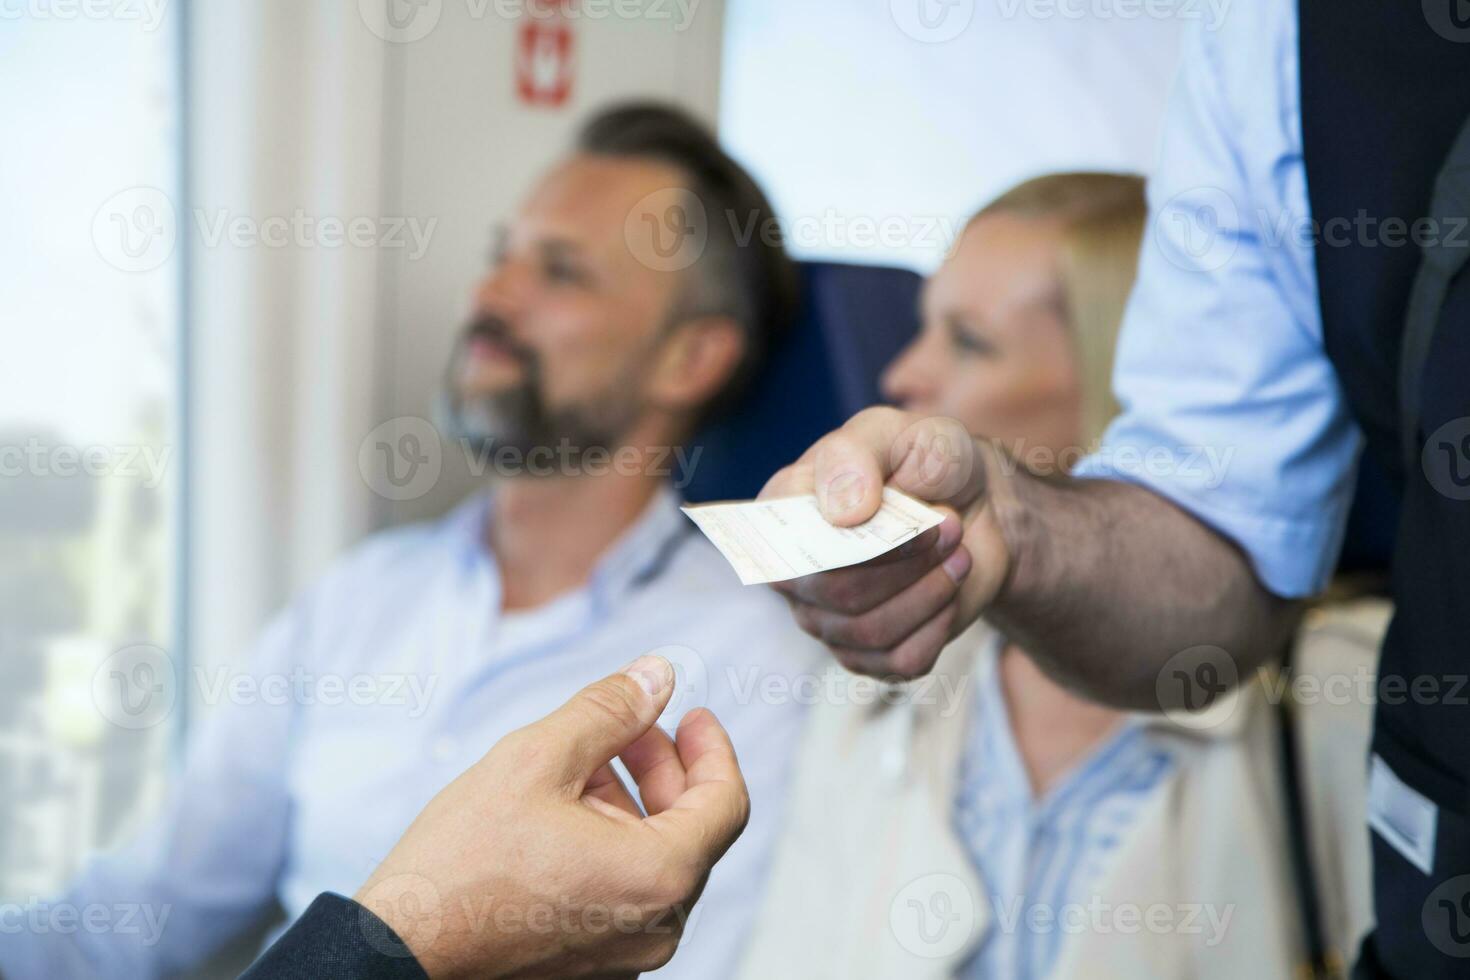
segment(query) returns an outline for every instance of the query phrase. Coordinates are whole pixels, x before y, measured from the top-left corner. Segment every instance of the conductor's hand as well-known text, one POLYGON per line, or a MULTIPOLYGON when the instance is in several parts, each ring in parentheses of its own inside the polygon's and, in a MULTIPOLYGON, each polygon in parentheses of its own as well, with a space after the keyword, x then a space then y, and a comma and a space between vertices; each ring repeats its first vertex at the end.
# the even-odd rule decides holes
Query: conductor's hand
POLYGON ((760 498, 815 494, 824 518, 843 528, 865 522, 879 510, 885 484, 950 512, 943 523, 873 561, 775 584, 788 600, 799 626, 827 645, 842 665, 856 672, 884 678, 921 676, 931 670, 944 644, 973 622, 1001 589, 1013 561, 995 515, 996 493, 1004 488, 992 448, 973 440, 956 419, 927 418, 888 408, 871 408, 856 415, 842 427, 819 440, 796 462, 772 476, 760 498))

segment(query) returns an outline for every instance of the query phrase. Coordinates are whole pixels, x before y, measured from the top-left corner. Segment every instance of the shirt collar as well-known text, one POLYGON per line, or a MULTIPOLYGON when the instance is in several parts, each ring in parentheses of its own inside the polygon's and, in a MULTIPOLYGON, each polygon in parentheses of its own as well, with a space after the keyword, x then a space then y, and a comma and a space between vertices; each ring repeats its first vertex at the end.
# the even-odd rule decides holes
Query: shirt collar
MULTIPOLYGON (((635 521, 603 552, 589 578, 588 590, 598 603, 610 602, 654 577, 661 571, 674 550, 687 536, 692 527, 680 512, 678 495, 666 484, 662 484, 635 521)), ((445 531, 462 560, 470 565, 495 562, 485 546, 487 524, 494 518, 494 492, 487 491, 473 496, 458 507, 445 519, 445 531)))
POLYGON ((613 599, 645 583, 662 572, 674 549, 687 538, 693 527, 680 510, 679 498, 668 484, 662 484, 636 521, 615 541, 598 562, 590 581, 594 593, 603 598, 613 599))

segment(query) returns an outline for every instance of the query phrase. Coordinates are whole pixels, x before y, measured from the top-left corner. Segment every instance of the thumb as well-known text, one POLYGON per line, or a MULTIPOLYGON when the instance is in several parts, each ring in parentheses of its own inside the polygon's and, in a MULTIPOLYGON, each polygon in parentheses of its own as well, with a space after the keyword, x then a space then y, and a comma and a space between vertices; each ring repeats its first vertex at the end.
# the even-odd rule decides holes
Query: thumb
POLYGON ((617 673, 589 685, 555 711, 526 729, 536 744, 545 747, 536 756, 546 777, 579 793, 593 774, 652 728, 674 691, 674 671, 667 659, 650 655, 638 658, 617 673))
POLYGON ((906 427, 893 444, 889 463, 891 484, 921 500, 947 504, 962 511, 983 492, 987 470, 980 461, 975 440, 957 419, 943 417, 922 418, 906 427))
POLYGON ((917 416, 887 408, 872 408, 859 413, 835 432, 822 439, 809 452, 812 486, 823 516, 834 525, 846 527, 862 523, 873 516, 881 507, 885 482, 923 501, 949 504, 962 510, 982 491, 985 467, 977 465, 976 446, 964 426, 955 419, 917 416))

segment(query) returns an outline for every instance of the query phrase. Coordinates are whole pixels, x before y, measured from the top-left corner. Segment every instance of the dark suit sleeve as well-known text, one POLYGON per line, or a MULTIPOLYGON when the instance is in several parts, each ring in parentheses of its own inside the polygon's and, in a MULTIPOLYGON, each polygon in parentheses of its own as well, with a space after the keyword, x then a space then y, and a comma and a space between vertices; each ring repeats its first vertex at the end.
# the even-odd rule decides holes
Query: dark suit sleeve
POLYGON ((321 978, 363 978, 367 980, 427 980, 427 975, 404 943, 390 927, 366 908, 351 900, 332 893, 322 893, 291 927, 242 975, 241 980, 317 980, 321 978))

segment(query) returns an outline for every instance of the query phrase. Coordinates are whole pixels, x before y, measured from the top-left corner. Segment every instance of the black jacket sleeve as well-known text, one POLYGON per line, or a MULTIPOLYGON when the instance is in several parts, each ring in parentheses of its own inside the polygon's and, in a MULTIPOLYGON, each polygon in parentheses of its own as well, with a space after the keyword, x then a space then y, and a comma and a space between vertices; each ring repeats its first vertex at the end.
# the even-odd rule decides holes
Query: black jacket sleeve
POLYGON ((391 928, 368 909, 351 900, 332 893, 322 893, 290 928, 242 975, 241 980, 316 980, 320 978, 363 978, 367 980, 427 980, 427 975, 404 943, 391 928))

